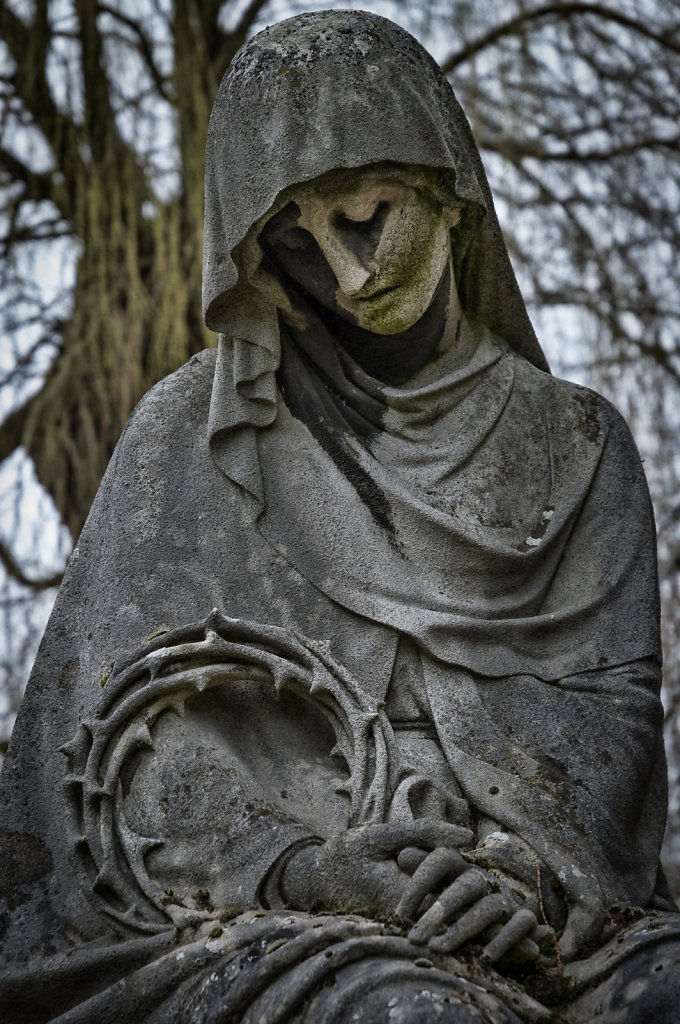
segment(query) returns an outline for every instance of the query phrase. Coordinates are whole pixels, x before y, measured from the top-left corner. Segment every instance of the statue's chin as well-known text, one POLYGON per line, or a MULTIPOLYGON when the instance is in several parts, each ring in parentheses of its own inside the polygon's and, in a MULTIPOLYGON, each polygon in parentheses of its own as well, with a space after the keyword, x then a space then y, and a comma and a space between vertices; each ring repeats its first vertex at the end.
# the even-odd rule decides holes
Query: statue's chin
POLYGON ((356 326, 373 334, 384 336, 402 334, 418 323, 430 305, 432 295, 415 297, 404 293, 405 289, 400 288, 373 300, 359 300, 345 299, 338 303, 341 309, 356 326))

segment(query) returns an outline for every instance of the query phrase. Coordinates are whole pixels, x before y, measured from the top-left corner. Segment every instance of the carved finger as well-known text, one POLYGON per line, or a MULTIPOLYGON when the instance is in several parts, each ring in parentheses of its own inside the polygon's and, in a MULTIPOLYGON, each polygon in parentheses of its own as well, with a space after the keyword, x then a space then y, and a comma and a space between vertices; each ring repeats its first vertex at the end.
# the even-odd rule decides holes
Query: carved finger
POLYGON ((469 845, 472 841, 472 832, 465 827, 427 819, 419 819, 414 821, 389 823, 384 825, 364 826, 366 835, 370 837, 371 844, 376 851, 384 855, 395 854, 407 847, 419 847, 433 851, 440 847, 456 849, 461 846, 469 845))
POLYGON ((483 875, 477 871, 468 869, 439 896, 430 909, 426 911, 409 933, 409 939, 417 944, 424 944, 446 924, 451 921, 452 917, 465 907, 477 901, 487 893, 487 882, 483 875))
POLYGON ((413 839, 410 845, 424 847, 433 850, 440 847, 456 849, 470 845, 473 841, 473 834, 470 829, 460 825, 423 818, 412 822, 412 831, 413 839))
POLYGON ((550 925, 542 924, 537 924, 530 936, 533 941, 539 945, 544 943, 549 940, 554 940, 554 930, 550 925))
POLYGON ((439 847, 457 848, 470 845, 473 840, 473 834, 470 829, 459 825, 426 818, 421 818, 409 824, 409 829, 413 838, 411 845, 424 847, 433 850, 439 847))
POLYGON ((533 961, 538 959, 541 953, 539 946, 529 937, 525 937, 515 946, 515 952, 524 960, 529 961, 533 961))
MULTIPOLYGON (((435 889, 461 874, 469 871, 468 865, 456 850, 440 848, 428 855, 415 872, 412 877, 407 890, 397 908, 397 912, 404 920, 414 920, 423 899, 435 889)), ((427 913, 432 913, 433 907, 427 913)))
MULTIPOLYGON (((523 939, 531 934, 537 926, 536 916, 529 909, 519 909, 501 929, 497 935, 486 945, 482 955, 488 962, 493 963, 497 961, 519 943, 523 939)), ((536 946, 536 955, 538 955, 538 947, 536 946)))
POLYGON ((470 909, 441 936, 435 937, 429 940, 429 944, 432 949, 439 952, 453 952, 466 942, 474 938, 493 924, 503 920, 508 914, 507 903, 505 899, 499 892, 483 898, 470 909))
POLYGON ((415 847, 406 847, 399 852, 397 859, 397 863, 400 869, 409 875, 413 875, 416 870, 428 855, 428 851, 415 847))
POLYGON ((563 961, 567 962, 576 958, 581 950, 590 943, 594 942, 601 932, 604 916, 601 905, 590 906, 576 905, 570 909, 566 926, 560 940, 560 948, 563 961))

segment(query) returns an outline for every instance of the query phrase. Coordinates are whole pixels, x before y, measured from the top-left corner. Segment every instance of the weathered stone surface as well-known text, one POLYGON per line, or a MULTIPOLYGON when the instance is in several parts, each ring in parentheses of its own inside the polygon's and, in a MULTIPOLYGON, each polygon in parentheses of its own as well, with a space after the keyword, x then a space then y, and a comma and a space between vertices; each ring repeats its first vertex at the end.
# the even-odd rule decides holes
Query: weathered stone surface
POLYGON ((639 457, 622 418, 598 395, 550 376, 512 273, 483 170, 465 118, 435 64, 408 34, 373 14, 330 12, 293 18, 262 33, 240 52, 219 91, 207 144, 205 319, 220 335, 218 352, 204 352, 145 396, 121 439, 71 563, 40 652, 1 779, 0 1006, 10 1022, 406 1022, 477 1024, 599 1019, 605 1024, 677 1021, 680 924, 657 863, 666 810, 653 517, 639 457))

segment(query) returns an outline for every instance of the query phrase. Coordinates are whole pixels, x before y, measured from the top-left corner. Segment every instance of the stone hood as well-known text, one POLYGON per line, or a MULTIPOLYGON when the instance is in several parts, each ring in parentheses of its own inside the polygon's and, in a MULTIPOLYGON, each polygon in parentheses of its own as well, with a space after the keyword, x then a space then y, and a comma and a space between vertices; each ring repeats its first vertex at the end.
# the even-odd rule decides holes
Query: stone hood
MULTIPOLYGON (((207 144, 203 296, 206 325, 231 337, 236 333, 234 310, 241 300, 237 268, 231 255, 254 223, 267 213, 283 190, 336 169, 388 162, 441 169, 443 201, 448 197, 464 204, 466 212, 453 246, 458 288, 466 316, 487 326, 538 367, 548 367, 535 335, 508 258, 485 173, 468 122, 450 86, 435 61, 409 33, 375 13, 327 11, 296 16, 264 30, 240 50, 222 81, 212 113, 207 144)), ((253 333, 270 352, 275 344, 255 317, 245 316, 253 333)))

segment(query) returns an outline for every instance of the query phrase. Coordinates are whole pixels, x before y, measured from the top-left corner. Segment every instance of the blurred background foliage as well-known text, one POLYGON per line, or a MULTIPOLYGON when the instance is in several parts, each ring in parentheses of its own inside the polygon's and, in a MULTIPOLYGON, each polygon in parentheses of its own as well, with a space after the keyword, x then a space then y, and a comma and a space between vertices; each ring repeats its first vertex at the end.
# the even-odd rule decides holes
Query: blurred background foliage
MULTIPOLYGON (((112 451, 134 405, 148 388, 216 338, 202 325, 200 304, 203 156, 209 111, 220 79, 237 49, 255 31, 290 14, 334 5, 278 0, 0 0, 0 612, 0 758, 6 746, 33 657, 71 547, 77 537, 112 451)), ((644 458, 657 514, 666 670, 664 698, 671 784, 671 810, 665 858, 676 892, 680 890, 680 467, 676 442, 680 418, 680 16, 676 0, 603 0, 599 3, 538 0, 430 0, 356 4, 383 13, 415 33, 445 69, 473 127, 490 179, 513 262, 553 371, 599 389, 625 412, 644 458)))

